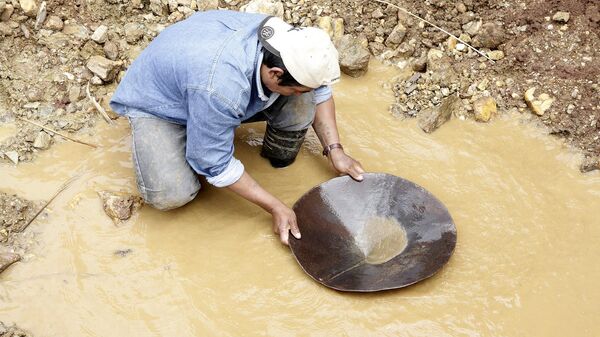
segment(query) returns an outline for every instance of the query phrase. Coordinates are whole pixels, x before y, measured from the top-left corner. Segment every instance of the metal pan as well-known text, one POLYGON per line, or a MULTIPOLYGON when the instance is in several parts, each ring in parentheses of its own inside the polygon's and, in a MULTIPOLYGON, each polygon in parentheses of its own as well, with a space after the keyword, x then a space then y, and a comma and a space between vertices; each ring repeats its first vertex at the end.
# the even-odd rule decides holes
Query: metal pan
POLYGON ((362 182, 357 182, 346 176, 332 179, 312 189, 299 199, 294 206, 302 237, 299 241, 290 235, 290 247, 296 259, 307 274, 323 285, 340 291, 371 292, 405 287, 434 275, 449 259, 456 245, 456 229, 450 214, 443 204, 425 189, 409 181, 392 175, 380 173, 367 173, 362 182))

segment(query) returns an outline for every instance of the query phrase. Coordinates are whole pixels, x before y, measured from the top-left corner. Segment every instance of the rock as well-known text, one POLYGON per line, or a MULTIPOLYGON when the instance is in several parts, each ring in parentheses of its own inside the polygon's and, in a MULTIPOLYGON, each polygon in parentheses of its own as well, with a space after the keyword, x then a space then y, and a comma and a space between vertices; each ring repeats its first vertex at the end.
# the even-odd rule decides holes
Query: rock
POLYGON ((219 1, 217 0, 198 0, 197 4, 198 10, 199 11, 203 11, 214 10, 218 9, 219 5, 219 1))
POLYGON ((536 115, 541 116, 551 107, 555 100, 547 94, 542 94, 536 98, 535 95, 536 88, 530 88, 525 92, 524 98, 526 102, 529 107, 536 115))
POLYGON ((98 55, 95 55, 91 57, 86 66, 91 72, 95 74, 104 81, 109 82, 113 80, 115 76, 120 70, 121 62, 115 61, 110 60, 98 55))
POLYGON ((71 35, 82 40, 85 40, 89 38, 89 31, 85 26, 77 24, 65 24, 62 31, 64 34, 71 35))
POLYGON ((586 157, 580 167, 580 172, 585 173, 590 172, 596 170, 600 170, 600 157, 586 157))
POLYGON ((0 22, 0 36, 12 36, 13 34, 13 28, 8 24, 4 22, 0 22))
POLYGON ((471 36, 473 36, 477 35, 482 26, 482 20, 478 20, 476 21, 472 21, 462 26, 464 32, 470 35, 471 36))
POLYGON ((45 23, 45 27, 48 29, 55 31, 59 31, 63 29, 64 25, 64 24, 63 20, 59 17, 54 15, 50 15, 47 19, 45 23))
POLYGON ((125 34, 126 41, 131 44, 134 44, 142 38, 144 34, 143 26, 141 24, 135 23, 129 23, 124 26, 125 34))
POLYGON ((381 9, 378 7, 371 13, 371 17, 375 19, 380 19, 384 17, 384 15, 381 9))
POLYGON ((449 120, 454 112, 456 110, 460 109, 462 102, 457 96, 451 96, 444 99, 440 105, 435 107, 423 109, 418 116, 418 124, 421 129, 426 133, 430 133, 434 131, 449 120))
POLYGON ((122 192, 100 191, 98 193, 101 199, 105 213, 116 223, 119 223, 130 218, 133 212, 140 208, 143 203, 142 198, 122 192))
POLYGON ((333 32, 332 41, 339 41, 342 37, 344 34, 344 20, 341 18, 336 18, 334 19, 333 20, 333 32))
POLYGON ((19 0, 19 3, 21 8, 25 15, 32 17, 36 16, 38 9, 38 7, 35 0, 19 0))
POLYGON ((78 101, 84 97, 84 91, 80 85, 74 84, 69 88, 68 93, 68 97, 69 101, 73 103, 78 101))
POLYGON ((14 164, 18 164, 19 160, 19 154, 15 151, 9 151, 4 153, 14 164))
POLYGON ((473 103, 474 115, 476 121, 481 122, 488 122, 492 117, 496 115, 497 111, 497 105, 495 99, 491 97, 483 97, 478 99, 473 103))
MULTIPOLYGON (((21 260, 21 256, 17 254, 13 253, 5 252, 7 253, 0 253, 0 273, 7 269, 8 267, 17 262, 21 260)), ((12 333, 11 336, 13 336, 12 333)))
POLYGON ((495 49, 499 46, 505 42, 506 38, 503 27, 498 24, 492 23, 485 23, 481 28, 478 35, 473 39, 473 45, 476 47, 480 47, 492 49, 495 49))
POLYGON ((315 23, 317 27, 321 29, 327 33, 332 39, 333 35, 333 22, 332 17, 328 16, 321 16, 323 17, 318 17, 315 23))
POLYGON ((570 13, 568 12, 558 11, 560 12, 556 12, 552 18, 554 21, 562 23, 566 23, 569 21, 570 17, 570 13))
POLYGON ((119 55, 119 50, 117 44, 111 41, 109 41, 104 44, 104 48, 103 49, 106 57, 111 60, 117 60, 117 59, 119 55))
POLYGON ((79 51, 79 55, 84 59, 89 59, 91 56, 96 55, 103 55, 104 53, 102 46, 90 40, 89 39, 79 51))
POLYGON ((91 37, 92 40, 100 44, 102 44, 106 42, 108 33, 108 27, 104 25, 100 25, 94 32, 91 37))
POLYGON ((40 131, 37 135, 32 146, 39 149, 47 149, 50 145, 52 138, 49 134, 43 131, 40 131))
POLYGON ((427 71, 431 73, 431 78, 432 82, 439 84, 440 86, 449 87, 454 83, 458 82, 458 75, 454 70, 452 66, 452 61, 449 57, 445 56, 441 50, 434 49, 430 49, 427 55, 427 71))
POLYGON ((363 75, 367 72, 370 58, 369 50, 362 45, 359 39, 349 34, 342 37, 339 41, 337 47, 339 53, 340 67, 344 73, 353 77, 358 77, 363 75))
POLYGON ((159 16, 165 16, 169 15, 169 11, 168 2, 164 2, 160 0, 150 0, 149 9, 155 14, 159 16))
POLYGON ((90 79, 90 83, 93 85, 97 85, 97 86, 105 84, 104 83, 104 82, 101 78, 96 75, 95 75, 90 79))
POLYGON ((406 35, 407 31, 406 27, 400 23, 395 26, 395 27, 389 35, 387 39, 385 41, 385 45, 389 47, 393 47, 397 46, 402 42, 406 35))
POLYGON ((45 1, 44 0, 41 4, 37 14, 36 19, 34 26, 34 27, 36 30, 40 28, 46 19, 47 13, 47 6, 45 1))
POLYGON ((5 7, 3 12, 1 12, 0 19, 1 22, 4 22, 9 21, 14 11, 14 6, 9 4, 8 3, 5 7))
POLYGON ((465 44, 461 43, 457 43, 456 48, 456 50, 462 52, 466 50, 467 50, 467 46, 465 44))
POLYGON ((495 50, 487 53, 487 55, 491 60, 498 61, 504 58, 505 56, 503 51, 499 50, 495 50))
POLYGON ((284 7, 282 2, 275 0, 252 0, 247 4, 241 7, 240 10, 242 12, 253 13, 257 13, 275 16, 283 19, 284 11, 284 7))

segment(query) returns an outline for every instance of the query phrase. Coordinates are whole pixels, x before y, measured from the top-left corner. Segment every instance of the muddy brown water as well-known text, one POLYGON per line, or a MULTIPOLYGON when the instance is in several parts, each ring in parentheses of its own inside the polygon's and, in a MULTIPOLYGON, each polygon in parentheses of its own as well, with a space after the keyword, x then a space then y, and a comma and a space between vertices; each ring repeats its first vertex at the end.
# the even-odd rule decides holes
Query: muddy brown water
MULTIPOLYGON (((100 126, 97 133, 79 136, 105 145, 97 151, 78 144, 61 142, 32 162, 14 166, 2 163, 0 189, 31 199, 47 199, 69 178, 79 173, 80 178, 54 201, 46 214, 27 229, 36 233, 36 241, 26 259, 0 275, 0 321, 15 322, 37 336, 236 336, 241 335, 308 336, 598 336, 597 318, 600 314, 600 263, 600 174, 581 175, 577 170, 580 155, 536 128, 521 124, 515 116, 500 118, 487 125, 454 119, 430 136, 421 132, 414 121, 398 121, 386 111, 393 99, 379 84, 395 75, 391 69, 375 65, 363 79, 346 78, 335 88, 339 125, 345 147, 370 171, 391 173, 409 179, 429 190, 446 205, 456 223, 458 238, 455 254, 436 276, 404 289, 373 294, 345 294, 323 287, 302 272, 289 251, 272 233, 269 215, 227 191, 205 185, 195 202, 167 214, 145 207, 127 223, 117 226, 103 213, 97 190, 135 190, 127 122, 120 120, 115 127, 100 126)), ((237 155, 260 183, 290 205, 312 187, 334 176, 321 156, 304 149, 294 166, 277 171, 258 155, 260 148, 239 140, 236 145, 237 155)), ((262 125, 244 126, 238 133, 240 139, 263 130, 262 125)), ((386 259, 385 250, 372 253, 377 261, 386 259)))

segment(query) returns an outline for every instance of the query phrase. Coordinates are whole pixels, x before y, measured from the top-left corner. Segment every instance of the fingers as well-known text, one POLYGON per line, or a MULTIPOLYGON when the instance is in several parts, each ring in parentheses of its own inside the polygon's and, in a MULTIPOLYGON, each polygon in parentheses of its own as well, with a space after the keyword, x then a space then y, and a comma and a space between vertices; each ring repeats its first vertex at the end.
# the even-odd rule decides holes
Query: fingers
POLYGON ((293 221, 290 221, 291 232, 293 236, 297 239, 301 239, 301 235, 296 219, 293 219, 293 221))
POLYGON ((280 231, 279 236, 280 234, 280 240, 284 245, 289 246, 289 227, 287 226, 282 226, 285 227, 281 230, 280 231))

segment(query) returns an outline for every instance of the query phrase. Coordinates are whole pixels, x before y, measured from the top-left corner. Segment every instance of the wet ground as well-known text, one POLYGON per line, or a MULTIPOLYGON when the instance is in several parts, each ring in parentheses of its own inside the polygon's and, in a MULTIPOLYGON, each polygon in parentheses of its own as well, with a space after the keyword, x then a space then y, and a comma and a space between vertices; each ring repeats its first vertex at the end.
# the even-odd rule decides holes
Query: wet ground
MULTIPOLYGON (((46 212, 27 229, 36 237, 23 260, 2 273, 0 280, 0 316, 4 322, 15 322, 36 336, 160 336, 310 335, 315 336, 596 336, 598 332, 600 266, 597 262, 600 234, 600 173, 580 174, 577 168, 582 155, 508 113, 486 125, 453 119, 433 134, 424 134, 413 120, 398 121, 386 111, 393 98, 379 83, 392 77, 391 69, 376 66, 362 79, 345 78, 335 89, 339 123, 345 148, 370 171, 396 174, 425 187, 446 205, 456 223, 458 238, 455 253, 441 272, 419 284, 401 290, 367 295, 346 295, 321 286, 305 275, 290 253, 272 233, 268 214, 231 193, 205 185, 195 201, 184 208, 163 213, 145 206, 128 221, 117 225, 103 213, 98 190, 135 191, 128 124, 122 119, 113 127, 100 123, 96 133, 80 137, 102 145, 98 150, 58 139, 53 149, 41 153, 36 161, 13 166, 2 162, 0 189, 33 200, 48 200, 64 182, 77 175, 77 180, 54 200, 46 212)), ((250 145, 264 127, 257 123, 239 129, 235 155, 244 162, 248 171, 266 188, 290 205, 312 187, 334 176, 323 157, 305 149, 292 167, 277 171, 258 155, 260 147, 250 145)))

